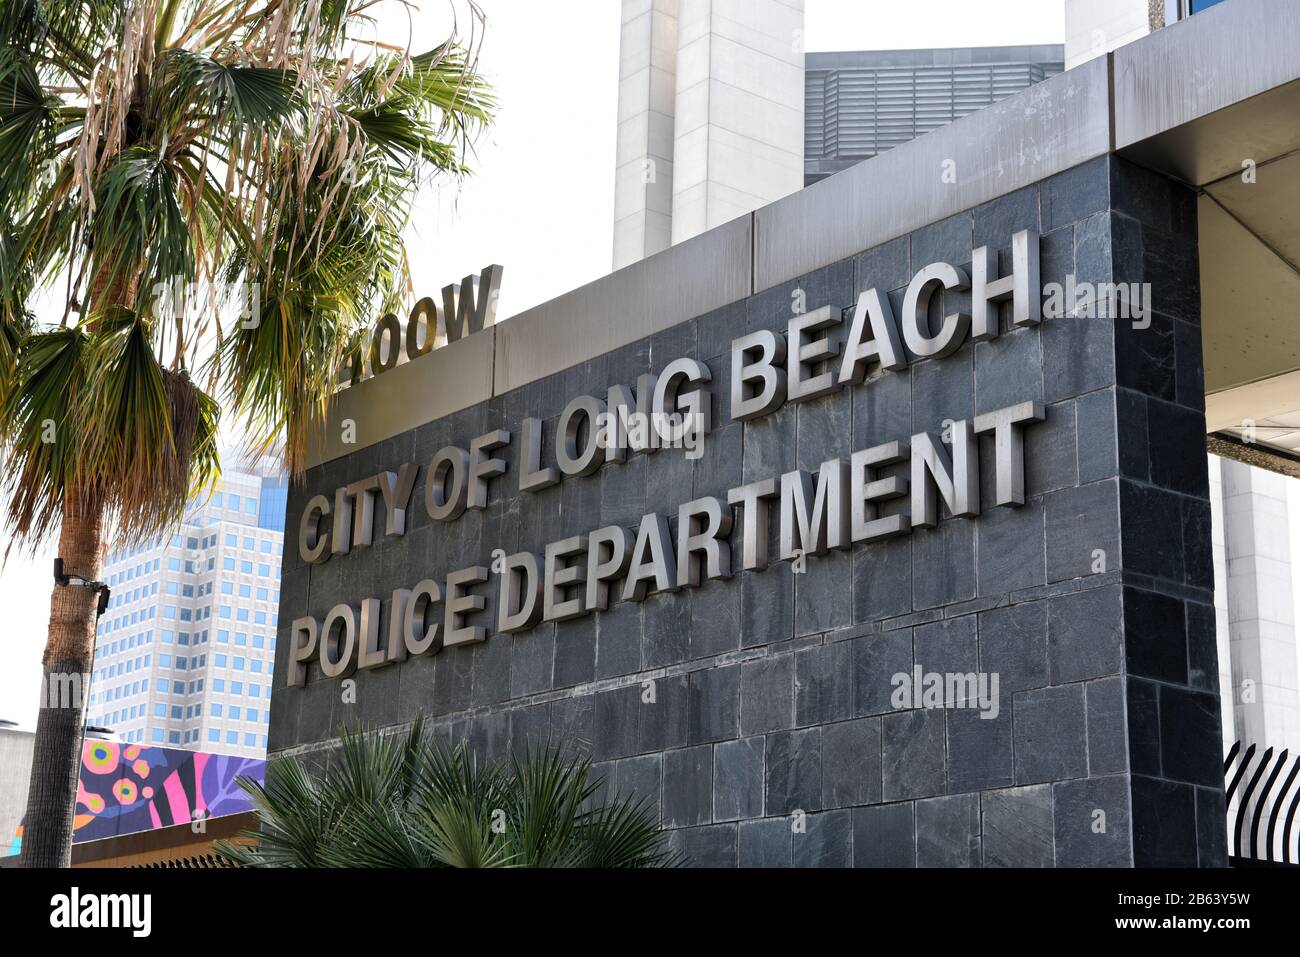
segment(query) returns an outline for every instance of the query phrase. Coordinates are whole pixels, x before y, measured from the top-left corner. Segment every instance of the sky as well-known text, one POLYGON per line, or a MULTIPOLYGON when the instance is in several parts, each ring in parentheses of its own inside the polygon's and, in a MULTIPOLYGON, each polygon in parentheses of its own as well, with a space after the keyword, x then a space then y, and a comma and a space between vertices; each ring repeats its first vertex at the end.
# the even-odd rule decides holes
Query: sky
MULTIPOLYGON (((497 317, 507 317, 609 273, 612 248, 620 0, 479 0, 487 19, 479 64, 500 98, 500 115, 492 131, 480 140, 470 161, 476 174, 462 182, 427 188, 415 203, 407 242, 418 295, 425 295, 495 262, 505 267, 497 317)), ((918 48, 1063 42, 1063 0, 805 0, 805 50, 812 51, 918 48)), ((6 627, 0 634, 0 716, 30 727, 34 722, 51 586, 52 548, 29 560, 14 558, 0 571, 0 603, 6 627)), ((443 40, 449 20, 445 0, 415 0, 420 12, 409 15, 396 4, 377 28, 382 40, 402 43, 409 34, 417 52, 443 40)), ((1300 518, 1300 483, 1293 483, 1292 514, 1300 518)), ((1296 555, 1300 555, 1300 521, 1293 521, 1296 555)), ((462 30, 470 25, 460 7, 462 30)))

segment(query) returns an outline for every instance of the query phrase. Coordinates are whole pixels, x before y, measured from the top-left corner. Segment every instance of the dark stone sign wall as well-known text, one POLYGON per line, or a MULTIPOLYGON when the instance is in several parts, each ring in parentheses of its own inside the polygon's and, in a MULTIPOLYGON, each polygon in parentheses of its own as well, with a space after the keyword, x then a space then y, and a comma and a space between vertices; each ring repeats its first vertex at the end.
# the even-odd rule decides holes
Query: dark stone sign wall
MULTIPOLYGON (((439 733, 495 758, 547 739, 590 752, 609 789, 650 799, 676 847, 699 865, 973 866, 1222 865, 1226 863, 1193 193, 1114 158, 1102 158, 522 388, 312 470, 290 494, 269 749, 324 762, 342 726, 399 727, 422 710, 439 733), (994 508, 992 436, 980 436, 984 514, 808 559, 802 573, 777 558, 773 520, 772 565, 589 615, 355 674, 355 703, 312 663, 305 687, 285 687, 292 622, 466 567, 491 564, 493 549, 542 552, 547 543, 616 523, 634 531, 646 512, 675 517, 679 504, 799 468, 814 473, 827 460, 1029 400, 1043 403, 1047 420, 1025 430, 1025 505, 994 508), (794 302, 851 307, 865 288, 889 289, 896 312, 912 273, 936 260, 969 266, 973 247, 995 246, 1009 272, 1011 235, 1025 228, 1041 233, 1041 283, 1150 282, 1152 312, 1142 321, 1059 317, 1014 329, 1005 303, 1002 336, 748 421, 733 422, 727 405, 731 340, 759 328, 784 332, 794 302), (712 369, 713 428, 694 462, 675 449, 637 456, 537 492, 518 493, 514 469, 490 484, 488 508, 434 524, 423 507, 427 465, 436 451, 502 427, 518 439, 526 415, 545 419, 548 440, 568 399, 635 381, 686 355, 712 369), (297 556, 293 534, 308 497, 409 462, 420 463, 406 534, 308 567, 297 556), (893 676, 920 673, 997 673, 996 718, 969 707, 896 707, 893 676)), ((489 607, 469 620, 494 631, 496 583, 480 587, 489 607)))

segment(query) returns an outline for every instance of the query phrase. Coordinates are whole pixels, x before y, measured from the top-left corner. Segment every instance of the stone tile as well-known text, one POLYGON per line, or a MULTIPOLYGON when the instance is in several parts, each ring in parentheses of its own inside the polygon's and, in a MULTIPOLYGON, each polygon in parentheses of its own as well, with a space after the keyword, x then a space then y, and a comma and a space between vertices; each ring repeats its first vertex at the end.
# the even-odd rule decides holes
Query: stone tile
POLYGON ((1016 784, 1032 784, 1086 776, 1087 772, 1086 722, 1082 687, 1078 684, 1016 693, 1014 697, 1015 779, 1016 784))
POLYGON ((827 631, 851 624, 852 605, 844 600, 852 591, 852 558, 848 552, 837 551, 807 558, 805 571, 793 575, 795 590, 795 635, 800 636, 827 631))
MULTIPOLYGON (((511 644, 511 697, 518 697, 550 690, 552 686, 555 651, 555 624, 543 624, 532 630, 504 639, 511 644)), ((495 640, 502 641, 504 636, 498 636, 495 640)))
MULTIPOLYGON (((631 612, 624 616, 629 628, 639 624, 643 630, 642 655, 631 671, 641 666, 651 669, 684 662, 692 656, 690 646, 695 633, 692 620, 693 616, 694 594, 690 589, 655 595, 640 605, 641 620, 638 624, 631 616, 631 612)), ((625 667, 634 664, 629 654, 625 667)), ((627 603, 629 610, 638 607, 633 603, 627 603)), ((602 639, 604 636, 604 620, 602 620, 602 639)))
MULTIPOLYGON (((641 602, 621 602, 610 606, 609 610, 596 613, 597 627, 596 678, 606 678, 628 674, 639 670, 642 666, 641 654, 642 636, 641 602)), ((653 601, 660 596, 651 596, 647 601, 653 601)))
POLYGON ((853 830, 852 811, 839 810, 806 815, 803 831, 795 830, 791 836, 792 854, 792 866, 800 868, 844 868, 852 866, 853 852, 853 830))
POLYGON ((1135 588, 1125 588, 1123 594, 1125 631, 1125 649, 1128 672, 1133 675, 1181 684, 1187 684, 1187 642, 1185 612, 1181 600, 1157 593, 1135 588))
POLYGON ((1128 777, 1123 775, 1058 782, 1053 785, 1054 806, 1055 860, 1057 867, 1131 867, 1134 863, 1130 841, 1128 777))
POLYGON ((1123 773, 1127 768, 1125 688, 1123 678, 1118 676, 1089 682, 1085 685, 1085 699, 1088 737, 1088 774, 1095 776, 1113 773, 1123 773))
POLYGON ((972 793, 916 801, 917 867, 979 867, 981 862, 980 795, 972 793))
POLYGON ((765 765, 766 785, 765 809, 768 815, 785 815, 801 809, 806 812, 820 810, 822 782, 821 728, 770 733, 766 739, 765 765))
POLYGON ((1003 698, 1005 709, 982 711, 977 707, 945 708, 948 764, 948 792, 955 793, 1010 786, 1014 781, 1013 752, 1013 715, 1010 707, 1011 697, 1008 692, 1003 698))
POLYGON ((1050 681, 1054 684, 1061 684, 1120 673, 1123 665, 1123 609, 1120 586, 1114 585, 1058 596, 1049 600, 1048 653, 1050 681))
POLYGON ((914 666, 912 629, 905 628, 851 640, 854 682, 854 714, 858 716, 882 714, 895 710, 891 698, 895 687, 893 676, 899 674, 910 675, 914 666))
POLYGON ((737 826, 733 823, 676 829, 668 832, 668 849, 684 858, 687 866, 705 868, 732 868, 736 866, 737 856, 737 826))
POLYGON ((854 867, 912 868, 916 866, 917 839, 913 802, 898 803, 855 808, 853 812, 854 830, 854 867))
POLYGON ((733 666, 702 669, 691 673, 689 678, 690 704, 688 739, 692 744, 732 739, 737 735, 740 704, 740 688, 741 666, 733 666))
POLYGON ((742 667, 740 724, 742 733, 747 735, 791 728, 793 721, 793 684, 794 658, 790 654, 776 657, 760 659, 744 663, 742 667))
POLYGON ((764 793, 764 737, 757 736, 720 742, 713 749, 714 774, 713 817, 718 821, 752 818, 762 816, 764 793))
POLYGON ((784 818, 770 818, 766 819, 742 821, 739 825, 739 866, 743 868, 787 868, 791 866, 791 833, 789 821, 784 818))
POLYGON ((879 802, 881 798, 881 726, 879 718, 864 718, 828 724, 822 728, 822 807, 827 808, 845 807, 879 802))
POLYGON ((666 752, 663 756, 663 809, 665 825, 669 827, 684 827, 711 823, 713 798, 713 747, 708 744, 666 752))
MULTIPOLYGON (((709 657, 738 649, 741 645, 742 627, 742 590, 732 581, 715 580, 704 583, 702 587, 682 593, 689 594, 689 657, 694 658, 709 657)), ((650 630, 650 621, 648 615, 646 621, 648 639, 650 630)))
POLYGON ((853 680, 852 644, 848 642, 838 642, 833 644, 818 646, 798 652, 795 656, 795 722, 797 726, 826 723, 845 719, 852 715, 853 680))
POLYGON ((1195 800, 1195 789, 1189 785, 1160 780, 1135 774, 1132 778, 1132 820, 1134 865, 1138 867, 1195 867, 1198 862, 1195 800))
POLYGON ((916 609, 930 608, 974 598, 976 593, 975 552, 975 522, 967 519, 940 520, 938 527, 931 529, 918 529, 912 533, 912 552, 913 602, 916 609))
MULTIPOLYGON (((1120 513, 1116 482, 1104 481, 1090 485, 1050 492, 1044 497, 1046 515, 1047 581, 1054 582, 1087 576, 1119 565, 1120 549, 1120 513)), ((1127 547, 1123 555, 1127 561, 1127 547)))
POLYGON ((979 614, 980 667, 983 671, 999 674, 999 688, 1006 701, 1017 691, 1046 686, 1048 682, 1047 658, 1048 602, 1038 601, 1000 608, 979 614))
POLYGON ((745 571, 740 574, 741 602, 741 639, 743 647, 753 647, 788 640, 794 636, 794 584, 789 563, 781 563, 760 571, 745 571))
POLYGON ((875 621, 912 612, 912 546, 911 535, 871 544, 853 551, 853 620, 858 623, 875 621))
POLYGON ((882 719, 882 761, 883 775, 882 798, 887 802, 942 794, 946 791, 947 772, 945 752, 945 716, 943 710, 916 710, 884 715, 882 719))
POLYGON ((1162 686, 1159 700, 1163 775, 1169 779, 1211 787, 1221 787, 1223 778, 1220 750, 1221 739, 1220 705, 1218 695, 1171 686, 1162 686))
POLYGON ((593 614, 576 619, 556 623, 553 674, 554 687, 561 688, 592 681, 595 677, 598 615, 593 614))
POLYGON ((1051 784, 989 791, 981 794, 983 865, 987 867, 1052 867, 1054 862, 1053 794, 1051 784))

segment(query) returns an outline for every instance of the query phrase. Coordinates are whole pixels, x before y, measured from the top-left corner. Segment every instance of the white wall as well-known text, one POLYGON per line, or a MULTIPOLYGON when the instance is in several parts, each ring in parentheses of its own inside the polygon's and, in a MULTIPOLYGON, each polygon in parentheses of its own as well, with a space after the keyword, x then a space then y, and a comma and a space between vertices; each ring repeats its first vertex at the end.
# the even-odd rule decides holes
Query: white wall
POLYGON ((1067 70, 1142 37, 1150 33, 1148 0, 1065 0, 1065 62, 1067 70))

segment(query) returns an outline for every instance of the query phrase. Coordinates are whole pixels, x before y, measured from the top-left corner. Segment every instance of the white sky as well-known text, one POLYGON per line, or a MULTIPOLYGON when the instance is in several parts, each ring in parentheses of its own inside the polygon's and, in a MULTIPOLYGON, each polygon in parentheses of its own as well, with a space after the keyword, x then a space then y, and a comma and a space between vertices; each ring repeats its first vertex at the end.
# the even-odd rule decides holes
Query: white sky
MULTIPOLYGON (((420 296, 495 262, 505 266, 498 315, 505 318, 609 272, 612 249, 615 129, 620 0, 479 0, 489 20, 479 66, 496 88, 502 107, 495 128, 478 144, 477 175, 460 185, 428 190, 415 205, 410 241, 411 262, 420 296)), ((915 48, 1063 42, 1063 1, 1053 0, 805 0, 807 51, 915 48)), ((0 572, 0 605, 7 625, 0 637, 0 717, 34 724, 51 583, 52 549, 32 561, 12 560, 0 572)), ((447 18, 444 0, 417 0, 422 10, 411 21, 414 48, 424 50, 443 39, 447 18)), ((401 43, 408 30, 408 16, 398 9, 381 23, 381 38, 401 43)), ((1292 500, 1295 516, 1300 516, 1299 493, 1292 500)))

